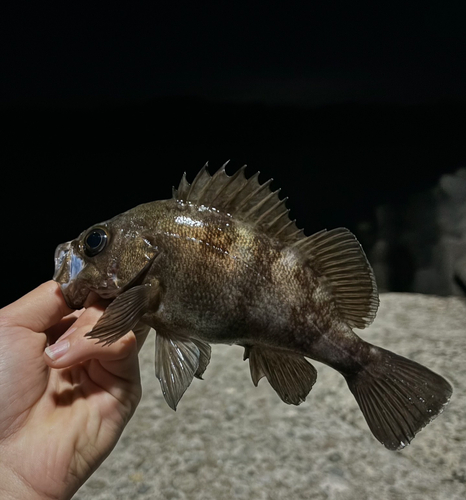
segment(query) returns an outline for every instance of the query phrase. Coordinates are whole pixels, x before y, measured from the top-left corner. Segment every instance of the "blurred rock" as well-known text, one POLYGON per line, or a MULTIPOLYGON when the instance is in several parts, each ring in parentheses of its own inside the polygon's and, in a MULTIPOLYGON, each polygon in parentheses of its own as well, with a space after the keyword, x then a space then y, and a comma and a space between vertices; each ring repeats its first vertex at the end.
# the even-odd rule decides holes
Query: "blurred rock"
POLYGON ((381 291, 412 292, 441 295, 466 295, 466 168, 461 168, 455 174, 443 175, 433 189, 408 195, 378 208, 376 215, 375 243, 367 251, 381 291))
POLYGON ((462 290, 466 296, 466 256, 463 252, 463 256, 457 260, 455 264, 454 271, 455 275, 456 283, 462 290))

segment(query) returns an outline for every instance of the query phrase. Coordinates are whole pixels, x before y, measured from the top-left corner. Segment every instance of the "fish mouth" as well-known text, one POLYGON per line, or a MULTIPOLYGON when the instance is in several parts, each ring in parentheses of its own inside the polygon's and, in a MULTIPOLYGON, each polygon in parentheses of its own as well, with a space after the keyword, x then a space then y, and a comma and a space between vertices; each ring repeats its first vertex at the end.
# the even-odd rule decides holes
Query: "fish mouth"
POLYGON ((80 309, 84 307, 86 308, 99 300, 113 300, 128 287, 117 288, 116 284, 109 281, 107 287, 94 287, 82 280, 72 280, 72 281, 60 284, 62 294, 68 307, 72 309, 80 309))
POLYGON ((72 309, 80 309, 84 307, 86 308, 99 300, 107 300, 111 301, 126 290, 133 285, 134 279, 126 287, 119 287, 111 280, 106 281, 106 286, 96 287, 79 280, 73 280, 69 282, 60 284, 61 290, 67 305, 72 309))
POLYGON ((58 246, 55 252, 55 270, 53 278, 60 286, 62 294, 68 307, 72 309, 80 309, 90 305, 100 299, 108 300, 112 301, 119 295, 136 285, 142 284, 149 270, 155 259, 156 255, 151 258, 128 283, 123 286, 118 283, 118 279, 113 273, 112 277, 107 277, 100 286, 95 286, 86 279, 87 275, 86 268, 88 264, 81 258, 73 248, 73 242, 67 242, 58 246))
POLYGON ((135 276, 129 283, 124 286, 119 286, 111 280, 106 282, 115 286, 108 286, 95 288, 91 286, 87 291, 87 295, 83 298, 81 307, 87 307, 99 299, 109 300, 111 301, 132 287, 142 284, 149 270, 155 259, 153 257, 135 276))
POLYGON ((83 308, 91 292, 91 288, 84 288, 84 287, 79 290, 78 291, 76 287, 72 287, 74 282, 70 284, 62 284, 60 285, 63 296, 67 305, 71 309, 79 309, 83 308))
POLYGON ((76 279, 85 266, 83 259, 73 251, 72 244, 72 240, 60 245, 56 248, 54 257, 55 267, 53 278, 60 286, 63 296, 68 307, 72 309, 81 309, 90 292, 89 287, 81 286, 79 289, 76 285, 76 279))

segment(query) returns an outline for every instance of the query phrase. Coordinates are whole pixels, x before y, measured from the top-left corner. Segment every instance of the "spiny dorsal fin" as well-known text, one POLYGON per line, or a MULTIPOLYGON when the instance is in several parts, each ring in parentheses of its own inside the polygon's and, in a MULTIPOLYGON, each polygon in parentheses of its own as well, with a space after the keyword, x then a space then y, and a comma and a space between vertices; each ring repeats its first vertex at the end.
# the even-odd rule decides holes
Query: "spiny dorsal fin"
POLYGON ((197 175, 191 184, 187 183, 185 173, 177 190, 173 189, 173 197, 177 200, 210 207, 231 214, 235 219, 250 223, 271 237, 278 238, 282 241, 288 243, 296 242, 304 237, 302 230, 297 228, 294 220, 290 220, 288 216, 289 210, 285 206, 287 198, 279 199, 279 190, 272 192, 269 186, 273 179, 261 184, 258 179, 260 171, 247 179, 244 172, 246 165, 230 177, 225 170, 227 162, 213 175, 208 174, 207 163, 197 175))
POLYGON ((338 308, 342 316, 351 327, 364 328, 372 323, 376 315, 379 303, 377 288, 372 269, 361 246, 355 236, 347 228, 338 228, 329 231, 323 230, 298 242, 293 245, 306 255, 307 263, 313 270, 325 280, 330 287, 338 308))
POLYGON ((279 199, 279 189, 272 192, 270 188, 271 179, 262 184, 258 182, 259 171, 247 180, 244 172, 246 165, 229 177, 225 171, 226 163, 213 175, 209 174, 206 164, 190 185, 184 174, 178 190, 174 190, 174 198, 180 201, 206 206, 229 213, 236 219, 249 223, 270 237, 278 239, 296 249, 303 261, 318 273, 330 288, 343 319, 352 327, 364 328, 374 321, 379 303, 377 289, 372 269, 356 237, 348 229, 340 228, 329 231, 323 230, 306 238, 302 229, 298 229, 294 221, 289 218, 289 210, 285 206, 287 198, 279 199))

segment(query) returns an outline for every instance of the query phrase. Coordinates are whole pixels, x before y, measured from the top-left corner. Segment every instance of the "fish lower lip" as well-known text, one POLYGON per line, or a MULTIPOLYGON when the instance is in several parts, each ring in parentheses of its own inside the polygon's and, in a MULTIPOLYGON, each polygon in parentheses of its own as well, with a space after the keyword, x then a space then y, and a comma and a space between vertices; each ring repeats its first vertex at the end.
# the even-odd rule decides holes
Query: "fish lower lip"
POLYGON ((90 292, 85 300, 83 304, 83 307, 87 309, 97 302, 103 298, 95 291, 90 291, 90 292))
POLYGON ((61 285, 61 290, 64 298, 67 305, 70 309, 79 309, 83 308, 86 301, 90 293, 90 290, 86 290, 77 297, 67 289, 72 285, 64 284, 66 285, 61 285))

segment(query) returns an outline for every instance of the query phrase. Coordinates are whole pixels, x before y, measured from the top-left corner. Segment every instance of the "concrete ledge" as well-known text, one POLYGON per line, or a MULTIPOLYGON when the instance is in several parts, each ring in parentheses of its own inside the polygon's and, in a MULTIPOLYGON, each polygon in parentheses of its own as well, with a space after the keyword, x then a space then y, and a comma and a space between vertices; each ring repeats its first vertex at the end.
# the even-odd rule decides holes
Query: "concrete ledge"
POLYGON ((466 300, 409 294, 382 294, 380 310, 374 325, 359 334, 366 340, 416 360, 448 378, 454 387, 452 400, 447 410, 419 434, 410 446, 400 452, 389 452, 373 438, 343 378, 330 368, 315 362, 319 379, 305 402, 300 407, 288 406, 280 401, 265 379, 255 388, 250 379, 248 363, 242 361, 243 350, 239 347, 213 346, 212 361, 206 372, 204 381, 195 380, 182 399, 177 412, 171 411, 165 402, 153 373, 153 336, 149 338, 141 353, 141 362, 144 391, 143 400, 113 453, 75 496, 75 500, 180 499, 198 500, 243 499, 259 500, 304 499, 320 500, 329 499, 359 500, 368 499, 399 500, 435 499, 458 500, 466 498, 466 393, 466 300))

